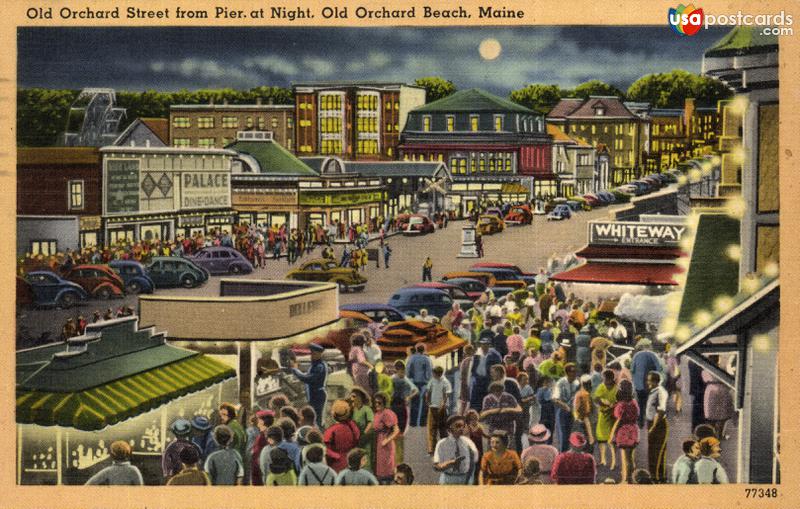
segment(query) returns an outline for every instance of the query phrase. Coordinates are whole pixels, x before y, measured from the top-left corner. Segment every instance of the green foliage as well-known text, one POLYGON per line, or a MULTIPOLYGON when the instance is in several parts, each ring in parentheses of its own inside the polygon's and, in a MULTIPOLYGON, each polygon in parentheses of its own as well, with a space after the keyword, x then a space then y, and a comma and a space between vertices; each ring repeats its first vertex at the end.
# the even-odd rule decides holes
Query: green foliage
POLYGON ((70 106, 80 92, 76 90, 54 90, 37 88, 19 89, 17 93, 17 142, 19 146, 48 146, 56 144, 60 133, 64 132, 66 128, 70 106))
POLYGON ((614 86, 598 80, 590 80, 575 87, 570 96, 568 97, 579 97, 585 99, 591 96, 615 96, 621 99, 625 99, 625 94, 614 86))
POLYGON ((512 91, 509 97, 511 101, 543 114, 549 112, 558 102, 561 98, 561 91, 557 85, 531 84, 523 88, 512 91))
POLYGON ((718 100, 727 99, 732 95, 732 91, 719 81, 682 70, 674 70, 668 73, 651 74, 644 76, 632 84, 628 90, 628 98, 632 101, 650 102, 654 108, 683 108, 685 98, 695 98, 698 106, 714 106, 718 100))
POLYGON ((432 77, 425 77, 415 80, 415 84, 418 86, 424 87, 426 91, 426 102, 429 103, 446 97, 453 94, 457 90, 453 82, 440 77, 430 76, 432 77))
MULTIPOLYGON (((210 89, 191 91, 184 89, 174 92, 162 92, 154 90, 140 91, 117 91, 116 96, 118 106, 126 109, 126 116, 119 125, 122 130, 137 118, 145 117, 168 118, 170 105, 177 104, 206 104, 213 100, 217 105, 226 101, 230 104, 254 104, 260 99, 263 104, 293 104, 294 98, 291 89, 277 87, 261 86, 244 91, 229 89, 210 89)), ((67 129, 70 106, 79 94, 78 90, 56 90, 32 88, 18 90, 17 142, 19 146, 50 146, 58 144, 60 135, 67 129)), ((72 124, 71 128, 80 127, 72 124)))

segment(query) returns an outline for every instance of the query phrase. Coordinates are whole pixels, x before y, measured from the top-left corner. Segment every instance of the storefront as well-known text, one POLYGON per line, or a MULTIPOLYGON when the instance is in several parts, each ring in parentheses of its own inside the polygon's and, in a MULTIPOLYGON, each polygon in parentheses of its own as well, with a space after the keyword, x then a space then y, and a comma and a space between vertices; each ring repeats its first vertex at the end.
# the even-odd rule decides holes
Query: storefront
POLYGON ((127 317, 88 325, 85 334, 60 343, 18 352, 16 361, 17 483, 25 485, 60 484, 81 485, 101 469, 111 464, 108 449, 112 441, 123 440, 131 444, 133 451, 132 464, 139 468, 146 484, 162 484, 161 456, 171 437, 168 431, 169 424, 178 418, 199 415, 211 417, 222 401, 236 401, 235 368, 216 358, 166 344, 163 334, 154 334, 151 328, 139 328, 136 317, 127 317))
POLYGON ((369 186, 359 189, 347 189, 354 186, 356 181, 330 181, 325 188, 300 188, 299 202, 304 218, 304 223, 308 221, 323 220, 327 217, 329 224, 337 222, 347 224, 365 224, 381 215, 386 197, 386 193, 379 185, 369 186))
POLYGON ((289 227, 295 227, 298 223, 299 206, 297 189, 240 189, 234 188, 233 195, 233 208, 237 211, 239 224, 274 226, 280 227, 285 224, 289 227))
POLYGON ((659 220, 659 215, 641 222, 589 221, 589 244, 574 255, 586 260, 586 264, 552 275, 550 279, 566 284, 568 290, 585 299, 595 300, 618 299, 624 294, 639 295, 663 295, 678 289, 678 276, 685 270, 677 264, 678 259, 686 255, 679 246, 687 228, 681 218, 659 220))
POLYGON ((231 232, 236 218, 231 206, 231 190, 230 175, 233 152, 229 150, 177 148, 135 147, 105 147, 100 150, 103 156, 103 217, 104 223, 103 236, 105 244, 146 241, 171 241, 178 235, 207 234, 215 230, 231 232))
POLYGON ((448 198, 452 208, 459 216, 463 217, 467 215, 478 206, 484 206, 489 201, 495 202, 502 201, 507 203, 512 202, 526 202, 530 197, 530 190, 531 178, 518 177, 498 183, 499 178, 484 181, 478 178, 461 179, 456 176, 449 190, 448 198))

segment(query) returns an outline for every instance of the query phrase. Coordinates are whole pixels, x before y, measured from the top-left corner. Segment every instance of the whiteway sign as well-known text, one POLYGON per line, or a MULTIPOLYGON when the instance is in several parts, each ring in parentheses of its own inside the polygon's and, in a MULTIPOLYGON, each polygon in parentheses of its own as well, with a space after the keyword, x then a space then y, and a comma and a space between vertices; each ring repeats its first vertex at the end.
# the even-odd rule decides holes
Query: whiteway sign
POLYGON ((659 223, 625 222, 589 222, 589 244, 641 246, 678 246, 680 241, 686 230, 686 226, 682 225, 659 223))

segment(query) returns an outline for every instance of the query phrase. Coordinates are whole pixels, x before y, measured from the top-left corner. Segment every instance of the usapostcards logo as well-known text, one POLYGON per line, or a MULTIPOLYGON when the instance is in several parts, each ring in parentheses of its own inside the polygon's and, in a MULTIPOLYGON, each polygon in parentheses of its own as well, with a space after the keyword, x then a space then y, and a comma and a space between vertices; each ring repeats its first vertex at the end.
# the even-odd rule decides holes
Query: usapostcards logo
POLYGON ((704 18, 703 8, 696 8, 691 4, 685 6, 681 4, 676 8, 670 8, 668 12, 668 23, 672 30, 680 36, 693 36, 699 31, 703 24, 704 18))

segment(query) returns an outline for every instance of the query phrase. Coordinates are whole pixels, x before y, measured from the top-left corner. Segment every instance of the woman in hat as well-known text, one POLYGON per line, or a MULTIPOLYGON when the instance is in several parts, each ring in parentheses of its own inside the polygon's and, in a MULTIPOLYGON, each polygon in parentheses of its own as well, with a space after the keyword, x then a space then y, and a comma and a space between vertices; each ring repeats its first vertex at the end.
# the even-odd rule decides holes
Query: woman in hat
POLYGON ((199 460, 201 452, 198 446, 189 440, 192 428, 190 421, 180 418, 174 421, 170 426, 170 430, 176 438, 165 447, 162 459, 162 473, 166 481, 176 475, 182 470, 182 465, 180 455, 184 449, 191 448, 195 449, 199 460))
POLYGON ((543 424, 536 424, 529 430, 528 439, 531 445, 522 451, 521 460, 524 464, 531 458, 537 458, 539 462, 540 473, 549 474, 553 463, 559 452, 555 447, 549 444, 551 437, 551 431, 543 424))
POLYGON ((348 357, 348 363, 353 381, 354 385, 367 389, 369 388, 369 373, 373 366, 367 362, 366 354, 363 349, 365 345, 366 341, 362 334, 354 334, 351 338, 351 348, 348 357))
POLYGON ((633 384, 627 380, 622 380, 617 391, 617 402, 614 407, 613 413, 615 420, 609 435, 614 445, 621 450, 622 469, 621 474, 621 483, 628 483, 630 472, 633 465, 633 452, 639 441, 639 430, 637 422, 640 410, 638 404, 633 395, 633 384))
POLYGON ((490 440, 490 450, 485 453, 481 460, 481 473, 480 477, 482 485, 509 485, 514 483, 522 469, 522 465, 518 454, 514 451, 507 448, 508 434, 504 431, 498 430, 492 433, 490 440))
POLYGON ((327 448, 326 453, 328 459, 328 463, 335 471, 339 472, 343 470, 347 467, 347 455, 349 451, 356 447, 360 438, 360 431, 357 425, 351 418, 351 408, 347 401, 343 400, 335 400, 331 406, 331 414, 335 423, 326 430, 323 439, 327 448))
POLYGON ((400 434, 397 416, 388 406, 388 397, 382 393, 377 393, 374 398, 374 426, 375 454, 374 472, 381 484, 391 484, 393 479, 396 461, 395 452, 395 440, 400 434))
POLYGON ((358 446, 365 450, 367 461, 367 469, 373 464, 373 456, 372 447, 375 437, 373 431, 373 426, 374 414, 371 405, 371 399, 363 388, 356 386, 351 389, 349 397, 352 419, 358 427, 360 432, 360 436, 358 446))
POLYGON ((606 448, 610 449, 611 461, 610 469, 614 471, 616 464, 616 456, 613 445, 610 441, 610 432, 614 422, 613 410, 617 400, 617 394, 618 388, 615 382, 615 376, 613 370, 607 369, 602 372, 603 382, 594 390, 593 399, 598 408, 598 415, 596 429, 596 438, 599 443, 600 455, 600 465, 606 465, 606 448))

